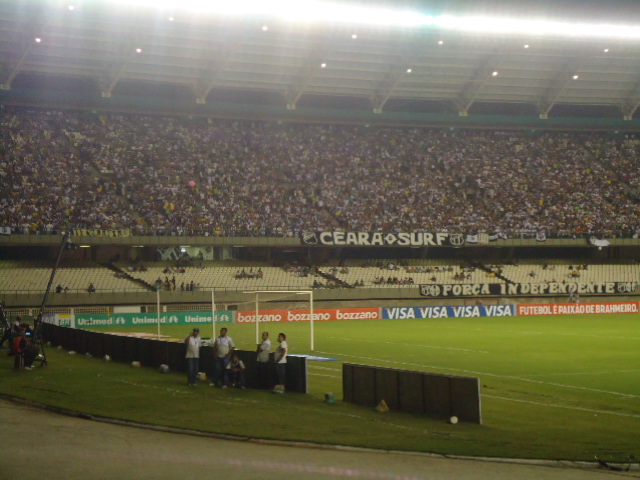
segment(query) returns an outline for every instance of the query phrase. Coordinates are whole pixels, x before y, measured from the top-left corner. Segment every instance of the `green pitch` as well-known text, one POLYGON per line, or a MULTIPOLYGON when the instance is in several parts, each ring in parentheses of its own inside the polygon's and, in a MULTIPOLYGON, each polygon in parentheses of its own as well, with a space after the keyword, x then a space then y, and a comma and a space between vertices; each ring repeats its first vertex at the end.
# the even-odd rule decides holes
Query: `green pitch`
MULTIPOLYGON (((315 351, 309 352, 309 324, 265 324, 274 341, 278 331, 287 332, 291 353, 310 353, 340 361, 311 361, 309 371, 310 395, 273 396, 263 392, 229 393, 240 407, 247 398, 260 404, 253 418, 244 407, 233 422, 236 403, 224 403, 227 433, 280 438, 279 431, 287 438, 348 445, 469 455, 591 460, 597 455, 608 460, 621 461, 631 454, 640 455, 640 314, 613 315, 407 320, 315 322, 315 351), (483 425, 452 425, 418 416, 394 412, 379 414, 366 408, 338 402, 331 406, 321 404, 324 392, 333 392, 341 399, 341 361, 387 367, 479 377, 481 388, 483 425), (279 425, 276 418, 287 423, 286 430, 279 425), (260 436, 254 429, 267 428, 260 436)), ((177 389, 183 389, 183 377, 162 376, 145 369, 139 370, 61 354, 51 362, 50 370, 71 362, 79 369, 88 364, 104 370, 119 369, 121 375, 141 377, 132 382, 170 382, 177 389)), ((228 325, 230 335, 241 349, 254 349, 255 325, 228 325)), ((161 334, 184 339, 191 327, 163 327, 161 334)), ((188 395, 204 396, 206 403, 224 392, 206 387, 188 395)), ((150 413, 126 414, 150 423, 157 408, 150 403, 150 413)), ((95 398, 80 409, 110 409, 114 405, 99 407, 95 398)), ((135 331, 157 333, 156 326, 130 328, 135 331)), ((21 387, 19 396, 38 395, 21 387)), ((207 327, 200 326, 204 337, 211 336, 207 327)), ((210 429, 220 428, 219 422, 212 422, 210 429)), ((179 426, 185 419, 178 416, 175 421, 179 426)), ((112 393, 105 393, 104 397, 114 401, 112 393)), ((73 398, 82 405, 82 394, 73 398)), ((154 402, 161 402, 155 390, 154 402)))

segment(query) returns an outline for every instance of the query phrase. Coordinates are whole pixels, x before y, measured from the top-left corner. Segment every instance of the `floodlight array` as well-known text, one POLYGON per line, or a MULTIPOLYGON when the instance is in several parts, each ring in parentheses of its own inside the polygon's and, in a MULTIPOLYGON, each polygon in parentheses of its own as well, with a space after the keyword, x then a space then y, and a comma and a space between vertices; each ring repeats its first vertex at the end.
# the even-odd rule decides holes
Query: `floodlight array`
POLYGON ((373 7, 365 7, 341 3, 312 0, 236 0, 232 2, 215 0, 108 0, 113 4, 129 8, 144 7, 167 11, 176 14, 181 11, 203 14, 228 15, 239 17, 264 17, 303 24, 320 23, 342 23, 356 25, 371 25, 395 27, 429 27, 445 30, 503 35, 572 37, 608 39, 640 39, 640 26, 607 24, 601 23, 578 23, 509 17, 477 16, 430 16, 415 11, 373 7))

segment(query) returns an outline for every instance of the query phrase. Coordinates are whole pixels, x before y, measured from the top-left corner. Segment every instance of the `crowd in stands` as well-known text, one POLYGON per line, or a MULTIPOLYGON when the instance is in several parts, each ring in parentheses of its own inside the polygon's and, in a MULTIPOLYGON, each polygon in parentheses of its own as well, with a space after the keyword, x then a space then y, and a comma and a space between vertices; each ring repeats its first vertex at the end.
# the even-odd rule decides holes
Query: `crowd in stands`
POLYGON ((530 231, 562 236, 590 233, 633 237, 639 229, 640 202, 636 160, 639 145, 635 137, 613 140, 601 134, 513 132, 330 125, 287 125, 274 122, 227 121, 201 118, 36 110, 5 107, 0 113, 0 225, 19 233, 52 232, 67 228, 130 229, 132 234, 182 234, 236 236, 295 236, 304 231, 337 230, 399 232, 419 231, 498 232, 511 236, 530 231))

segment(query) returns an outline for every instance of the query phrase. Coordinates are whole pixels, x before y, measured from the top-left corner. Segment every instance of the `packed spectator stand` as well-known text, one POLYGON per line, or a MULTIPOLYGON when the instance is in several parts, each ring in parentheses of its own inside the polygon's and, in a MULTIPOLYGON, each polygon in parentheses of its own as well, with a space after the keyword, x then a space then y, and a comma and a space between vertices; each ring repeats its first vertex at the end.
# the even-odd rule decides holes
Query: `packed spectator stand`
POLYGON ((55 232, 65 228, 131 229, 133 235, 185 234, 227 236, 295 236, 304 231, 334 230, 399 232, 403 231, 498 232, 511 237, 526 232, 544 232, 548 236, 568 236, 593 232, 607 236, 636 236, 640 211, 636 162, 637 140, 632 137, 614 140, 604 134, 467 130, 336 125, 288 124, 184 117, 41 110, 6 107, 0 113, 0 227, 15 233, 55 232))

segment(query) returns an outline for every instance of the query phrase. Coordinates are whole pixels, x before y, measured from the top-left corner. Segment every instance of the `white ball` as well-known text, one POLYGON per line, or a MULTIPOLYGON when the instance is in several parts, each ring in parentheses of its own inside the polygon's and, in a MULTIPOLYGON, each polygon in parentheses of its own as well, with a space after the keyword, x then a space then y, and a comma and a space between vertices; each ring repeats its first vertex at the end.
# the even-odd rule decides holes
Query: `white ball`
POLYGON ((159 371, 162 373, 168 373, 169 371, 169 366, 165 364, 161 364, 159 368, 159 371))
POLYGON ((449 420, 450 423, 454 425, 458 423, 459 420, 457 416, 451 416, 449 420))
POLYGON ((108 361, 107 362, 111 360, 111 357, 108 355, 106 355, 103 357, 104 361, 108 361))

